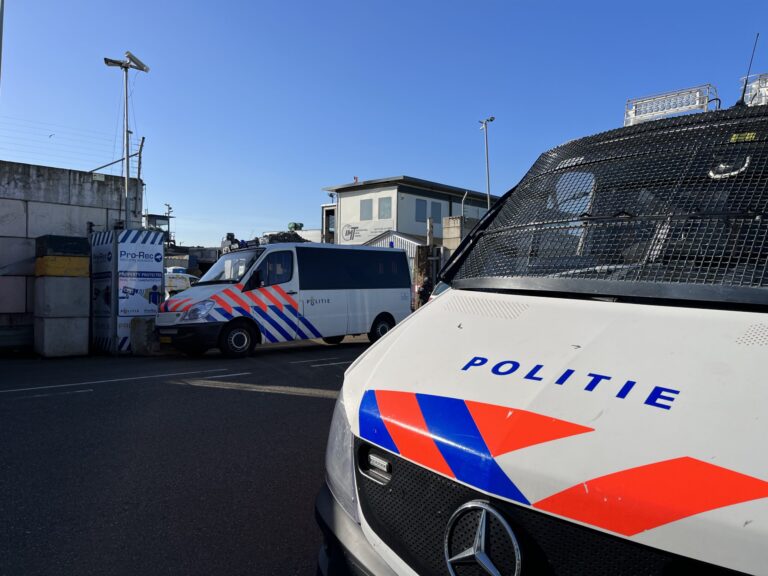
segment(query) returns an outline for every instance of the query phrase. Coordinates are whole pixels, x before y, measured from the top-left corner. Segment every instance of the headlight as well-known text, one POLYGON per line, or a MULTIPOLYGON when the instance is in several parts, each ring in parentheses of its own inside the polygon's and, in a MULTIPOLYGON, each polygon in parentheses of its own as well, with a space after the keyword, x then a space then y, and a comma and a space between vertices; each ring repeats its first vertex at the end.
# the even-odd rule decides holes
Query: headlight
POLYGON ((203 318, 211 311, 215 304, 215 302, 211 300, 204 300, 193 305, 185 314, 182 320, 185 321, 195 321, 203 318))
POLYGON ((353 449, 353 437, 341 394, 340 394, 336 403, 331 423, 326 452, 326 474, 329 487, 334 496, 343 509, 359 524, 360 522, 357 510, 357 502, 355 488, 355 483, 353 449))

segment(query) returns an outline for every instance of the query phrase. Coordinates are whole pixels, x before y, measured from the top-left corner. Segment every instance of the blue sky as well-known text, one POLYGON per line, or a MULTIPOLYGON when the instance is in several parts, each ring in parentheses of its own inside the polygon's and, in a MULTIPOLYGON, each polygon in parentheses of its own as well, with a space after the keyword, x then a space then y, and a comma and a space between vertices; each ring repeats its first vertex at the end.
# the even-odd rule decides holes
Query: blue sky
POLYGON ((763 1, 717 2, 460 1, 222 0, 217 2, 190 0, 6 0, 0 98, 0 158, 88 170, 121 156, 121 78, 119 70, 103 66, 102 57, 120 58, 129 49, 151 67, 150 74, 131 73, 131 129, 146 139, 143 168, 149 211, 162 212, 166 202, 174 206, 176 238, 185 245, 216 245, 228 230, 242 237, 285 227, 293 220, 318 228, 325 186, 403 174, 482 191, 485 187, 484 147, 478 120, 494 114, 490 132, 492 192, 500 194, 513 186, 541 152, 564 141, 621 125, 625 99, 711 82, 727 107, 737 100, 756 31, 764 32, 752 72, 768 72, 768 32, 758 29, 768 18, 768 3, 763 1))

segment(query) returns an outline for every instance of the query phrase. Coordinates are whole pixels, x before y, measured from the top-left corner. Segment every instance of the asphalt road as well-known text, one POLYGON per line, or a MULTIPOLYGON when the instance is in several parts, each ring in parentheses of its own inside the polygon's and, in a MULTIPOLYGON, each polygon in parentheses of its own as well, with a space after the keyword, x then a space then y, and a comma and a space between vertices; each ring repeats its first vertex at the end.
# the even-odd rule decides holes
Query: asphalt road
POLYGON ((134 358, 32 359, 0 359, 0 575, 63 574, 199 574, 314 575, 321 534, 314 523, 313 502, 323 477, 325 443, 336 394, 341 385, 344 370, 367 346, 360 341, 334 347, 314 343, 262 349, 253 357, 232 361, 213 354, 196 360, 183 357, 134 358))

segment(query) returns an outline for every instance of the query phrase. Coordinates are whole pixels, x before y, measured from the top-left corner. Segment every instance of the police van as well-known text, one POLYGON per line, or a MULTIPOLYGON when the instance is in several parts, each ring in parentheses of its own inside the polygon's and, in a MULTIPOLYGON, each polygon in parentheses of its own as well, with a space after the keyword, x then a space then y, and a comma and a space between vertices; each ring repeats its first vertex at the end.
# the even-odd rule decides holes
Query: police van
POLYGON ((329 344, 339 344, 346 335, 367 334, 371 341, 376 341, 411 312, 410 302, 411 284, 407 256, 403 250, 383 248, 353 247, 306 243, 302 244, 271 244, 264 246, 249 246, 225 253, 196 284, 161 304, 156 319, 156 327, 161 343, 169 343, 190 354, 201 354, 217 346, 227 357, 247 356, 257 345, 305 339, 321 339, 329 344))
POLYGON ((768 574, 768 382, 768 106, 742 106, 636 124, 567 143, 542 154, 524 178, 492 207, 442 270, 440 280, 451 286, 361 355, 349 368, 333 415, 326 456, 326 481, 316 501, 316 516, 325 536, 318 567, 323 574, 454 576, 768 574))

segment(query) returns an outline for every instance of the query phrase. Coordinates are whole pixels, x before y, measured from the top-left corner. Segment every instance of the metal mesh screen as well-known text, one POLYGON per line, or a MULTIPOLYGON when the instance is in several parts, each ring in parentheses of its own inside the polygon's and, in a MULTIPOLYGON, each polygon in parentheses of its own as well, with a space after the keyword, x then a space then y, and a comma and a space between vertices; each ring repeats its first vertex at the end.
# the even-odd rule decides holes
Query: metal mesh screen
POLYGON ((474 246, 461 263, 452 279, 547 277, 551 278, 656 283, 754 289, 768 287, 768 106, 727 110, 671 119, 620 129, 568 143, 543 154, 514 191, 506 197, 488 226, 476 235, 474 246))

